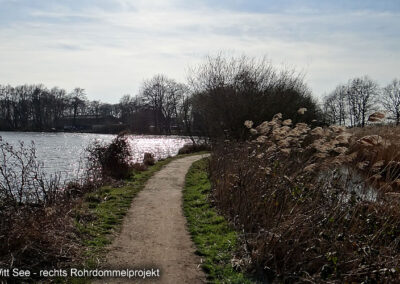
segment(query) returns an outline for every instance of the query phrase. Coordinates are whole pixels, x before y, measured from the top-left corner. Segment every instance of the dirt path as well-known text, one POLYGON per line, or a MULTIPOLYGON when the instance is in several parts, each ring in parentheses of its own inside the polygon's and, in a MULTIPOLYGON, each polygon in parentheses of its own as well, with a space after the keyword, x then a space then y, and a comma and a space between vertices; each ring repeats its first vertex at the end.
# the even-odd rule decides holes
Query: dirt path
MULTIPOLYGON (((134 200, 124 220, 121 233, 115 239, 106 258, 105 268, 139 268, 159 268, 161 277, 157 279, 149 279, 135 282, 154 283, 205 283, 205 276, 199 267, 200 258, 194 254, 195 248, 186 227, 186 220, 183 215, 182 204, 182 191, 186 173, 193 162, 205 156, 198 155, 182 158, 171 162, 149 179, 145 187, 134 200)), ((93 283, 125 283, 129 282, 127 278, 101 279, 93 283)))

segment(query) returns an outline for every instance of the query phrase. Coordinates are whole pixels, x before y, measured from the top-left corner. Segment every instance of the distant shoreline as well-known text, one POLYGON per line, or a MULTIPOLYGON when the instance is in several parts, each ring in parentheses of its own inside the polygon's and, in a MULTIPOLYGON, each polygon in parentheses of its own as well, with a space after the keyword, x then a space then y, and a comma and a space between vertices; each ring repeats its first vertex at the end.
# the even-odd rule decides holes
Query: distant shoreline
POLYGON ((67 133, 88 134, 104 134, 117 135, 121 133, 124 133, 130 135, 145 135, 166 136, 177 136, 190 137, 190 135, 177 133, 166 134, 160 133, 146 133, 132 132, 128 130, 119 131, 113 132, 108 132, 86 131, 75 131, 55 130, 0 130, 0 132, 15 132, 36 133, 67 133))

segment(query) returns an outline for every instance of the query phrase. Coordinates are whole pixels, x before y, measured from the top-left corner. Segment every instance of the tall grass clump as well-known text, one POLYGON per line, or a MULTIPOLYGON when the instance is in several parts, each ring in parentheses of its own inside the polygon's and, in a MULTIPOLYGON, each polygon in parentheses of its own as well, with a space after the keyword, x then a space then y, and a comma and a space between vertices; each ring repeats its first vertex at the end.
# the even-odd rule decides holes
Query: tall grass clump
POLYGON ((352 144, 352 151, 357 152, 356 163, 356 167, 363 172, 367 179, 376 186, 379 190, 394 194, 399 192, 400 188, 400 126, 384 125, 372 125, 362 128, 355 128, 350 130, 354 136, 354 140, 358 142, 352 144))
MULTIPOLYGON (((283 120, 282 114, 278 114, 254 128, 252 120, 244 122, 252 136, 248 141, 240 142, 225 141, 218 144, 213 150, 210 168, 213 187, 212 194, 216 206, 235 226, 241 232, 242 250, 241 248, 242 268, 256 274, 262 281, 305 282, 387 282, 400 280, 398 269, 400 262, 397 256, 400 250, 400 213, 398 209, 400 201, 391 194, 397 189, 391 185, 398 177, 393 171, 385 184, 391 187, 381 190, 370 171, 358 165, 363 162, 373 163, 365 152, 382 152, 385 146, 384 139, 374 138, 353 133, 343 127, 334 126, 311 128, 307 123, 298 123, 294 125, 290 119, 283 120)), ((386 159, 380 167, 384 168, 390 163, 386 159)), ((299 109, 299 114, 307 110, 299 109)))

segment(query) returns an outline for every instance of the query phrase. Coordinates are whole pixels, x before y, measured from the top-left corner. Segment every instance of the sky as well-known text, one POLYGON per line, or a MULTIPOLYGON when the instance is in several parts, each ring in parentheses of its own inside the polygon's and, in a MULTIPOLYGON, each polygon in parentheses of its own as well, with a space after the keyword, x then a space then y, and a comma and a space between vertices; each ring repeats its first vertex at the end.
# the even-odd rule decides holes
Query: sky
POLYGON ((221 53, 231 56, 267 57, 277 68, 293 68, 305 75, 305 80, 315 96, 320 98, 334 89, 338 84, 345 83, 351 78, 368 75, 383 87, 395 78, 400 78, 400 0, 307 0, 303 1, 287 0, 274 1, 270 0, 81 0, 0 0, 0 84, 35 84, 42 83, 48 87, 58 86, 70 91, 76 87, 84 88, 89 99, 115 103, 125 94, 137 95, 143 81, 161 73, 181 82, 186 82, 188 69, 202 63, 206 56, 221 53))

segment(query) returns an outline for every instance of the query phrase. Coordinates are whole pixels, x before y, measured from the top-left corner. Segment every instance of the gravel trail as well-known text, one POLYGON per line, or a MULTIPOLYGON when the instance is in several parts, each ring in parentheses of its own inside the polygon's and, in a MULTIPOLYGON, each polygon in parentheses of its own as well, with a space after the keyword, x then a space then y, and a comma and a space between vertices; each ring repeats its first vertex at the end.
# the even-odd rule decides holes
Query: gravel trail
POLYGON ((130 281, 126 278, 99 279, 95 283, 183 283, 206 283, 205 276, 200 267, 200 257, 194 254, 195 248, 187 229, 186 220, 183 214, 182 205, 182 190, 184 186, 185 176, 192 163, 207 155, 195 155, 175 160, 168 164, 148 180, 145 187, 134 199, 131 207, 125 217, 120 234, 115 238, 106 257, 104 268, 124 269, 156 268, 160 269, 160 278, 152 278, 141 280, 130 281))

